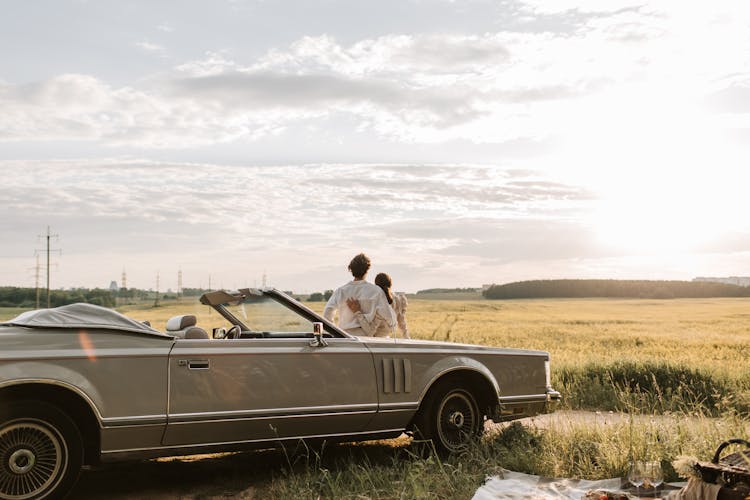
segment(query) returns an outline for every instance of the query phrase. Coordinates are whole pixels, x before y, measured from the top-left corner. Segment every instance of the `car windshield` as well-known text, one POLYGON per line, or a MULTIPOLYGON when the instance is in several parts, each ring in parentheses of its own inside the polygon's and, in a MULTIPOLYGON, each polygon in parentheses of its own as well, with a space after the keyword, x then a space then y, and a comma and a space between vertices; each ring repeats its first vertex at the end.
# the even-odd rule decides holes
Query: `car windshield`
POLYGON ((241 304, 225 304, 226 309, 252 331, 261 332, 313 332, 312 322, 268 296, 248 295, 241 304))

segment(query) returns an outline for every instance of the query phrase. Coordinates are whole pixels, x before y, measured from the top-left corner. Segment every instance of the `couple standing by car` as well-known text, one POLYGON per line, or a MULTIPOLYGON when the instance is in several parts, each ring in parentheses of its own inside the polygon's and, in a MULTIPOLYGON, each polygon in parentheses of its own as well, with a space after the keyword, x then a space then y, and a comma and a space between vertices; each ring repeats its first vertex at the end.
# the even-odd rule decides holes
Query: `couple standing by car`
POLYGON ((371 264, 370 260, 365 254, 361 253, 353 258, 347 267, 355 279, 336 289, 326 304, 323 315, 327 319, 333 322, 336 310, 339 314, 339 326, 350 334, 360 336, 389 337, 397 324, 404 338, 410 338, 407 327, 405 316, 407 301, 404 294, 395 294, 391 291, 392 283, 391 278, 385 273, 378 274, 375 278, 375 284, 367 282, 365 278, 371 264))

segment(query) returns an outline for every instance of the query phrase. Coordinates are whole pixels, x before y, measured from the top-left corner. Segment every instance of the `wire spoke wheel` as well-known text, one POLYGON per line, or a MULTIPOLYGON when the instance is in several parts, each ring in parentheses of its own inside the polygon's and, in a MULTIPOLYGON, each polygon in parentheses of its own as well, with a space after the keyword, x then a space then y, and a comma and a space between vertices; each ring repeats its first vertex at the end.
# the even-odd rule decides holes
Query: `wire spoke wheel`
POLYGON ((477 433, 478 423, 478 411, 473 398, 470 394, 462 390, 456 390, 447 394, 441 401, 437 414, 437 432, 439 440, 445 448, 452 452, 462 451, 466 448, 477 433))
POLYGON ((424 398, 412 423, 412 427, 416 440, 431 443, 432 451, 425 449, 426 453, 435 452, 440 455, 460 454, 469 448, 469 445, 479 437, 483 431, 484 415, 480 410, 475 393, 463 380, 457 380, 451 377, 440 380, 431 387, 424 398))
POLYGON ((78 429, 71 419, 57 407, 41 401, 17 401, 0 407, 0 500, 60 499, 64 497, 70 490, 77 479, 83 459, 82 441, 78 429))
POLYGON ((21 500, 39 497, 43 492, 48 491, 62 477, 61 472, 65 467, 67 452, 64 440, 56 430, 41 422, 31 420, 11 422, 0 428, 0 498, 5 499, 21 500))

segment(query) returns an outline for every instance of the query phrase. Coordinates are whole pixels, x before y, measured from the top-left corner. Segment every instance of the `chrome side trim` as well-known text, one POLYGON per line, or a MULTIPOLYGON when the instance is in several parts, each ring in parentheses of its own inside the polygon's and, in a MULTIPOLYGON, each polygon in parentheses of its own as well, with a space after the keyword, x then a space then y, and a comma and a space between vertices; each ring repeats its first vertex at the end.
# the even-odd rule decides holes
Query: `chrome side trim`
MULTIPOLYGON (((90 356, 84 353, 81 354, 75 353, 69 354, 60 354, 41 356, 28 356, 8 357, 3 359, 3 361, 21 362, 32 361, 48 361, 71 360, 89 360, 90 356)), ((132 359, 133 357, 144 358, 164 357, 165 353, 157 353, 149 354, 135 349, 130 352, 114 354, 108 354, 97 351, 96 355, 97 359, 116 359, 120 358, 127 359, 132 359)), ((167 340, 174 340, 171 337, 167 340)))
POLYGON ((101 414, 97 406, 85 392, 76 386, 56 380, 50 379, 43 379, 30 378, 26 379, 15 379, 0 383, 0 389, 2 388, 31 383, 37 383, 58 386, 72 391, 84 399, 94 413, 101 428, 103 419, 101 414))
POLYGON ((308 413, 304 414, 282 415, 245 416, 240 416, 233 418, 207 419, 200 419, 177 421, 170 419, 169 423, 170 429, 172 426, 185 425, 193 425, 199 423, 215 423, 238 422, 277 419, 294 419, 299 418, 322 417, 347 416, 362 414, 373 414, 373 411, 349 411, 345 412, 308 413))
MULTIPOLYGON (((544 358, 550 355, 546 352, 536 351, 512 350, 508 352, 496 352, 467 348, 462 349, 458 348, 443 348, 426 344, 412 345, 399 343, 397 354, 400 356, 410 356, 426 354, 456 355, 463 356, 518 356, 540 358, 544 358)), ((394 355, 394 349, 390 347, 386 348, 379 347, 375 344, 366 344, 372 353, 378 355, 394 355)), ((474 348, 479 346, 470 346, 474 348)))
POLYGON ((532 402, 546 402, 548 398, 548 393, 542 394, 527 395, 505 396, 501 396, 498 398, 500 403, 505 404, 515 403, 532 402))
POLYGON ((182 413, 167 415, 171 424, 176 420, 211 420, 224 419, 228 417, 241 418, 249 418, 258 417, 269 418, 280 417, 289 415, 306 416, 316 414, 327 414, 365 412, 376 412, 378 408, 378 403, 371 403, 369 404, 335 405, 327 406, 292 407, 284 408, 271 408, 252 410, 235 410, 215 412, 206 412, 182 413))
POLYGON ((387 411, 401 409, 418 409, 420 402, 418 401, 414 401, 412 402, 388 403, 380 405, 380 411, 387 411))
POLYGON ((116 417, 111 417, 102 419, 102 424, 107 427, 135 426, 157 424, 164 424, 167 420, 167 414, 160 414, 158 415, 146 415, 138 416, 116 417))
POLYGON ((403 431, 403 428, 396 428, 392 429, 388 429, 350 433, 339 433, 308 435, 301 435, 282 438, 268 438, 252 440, 245 440, 205 443, 198 445, 193 444, 165 446, 154 448, 140 448, 113 450, 102 452, 102 455, 108 455, 117 453, 142 452, 153 450, 177 450, 181 449, 217 446, 224 446, 236 444, 270 442, 278 442, 291 440, 323 438, 330 437, 343 437, 383 433, 398 432, 403 431))

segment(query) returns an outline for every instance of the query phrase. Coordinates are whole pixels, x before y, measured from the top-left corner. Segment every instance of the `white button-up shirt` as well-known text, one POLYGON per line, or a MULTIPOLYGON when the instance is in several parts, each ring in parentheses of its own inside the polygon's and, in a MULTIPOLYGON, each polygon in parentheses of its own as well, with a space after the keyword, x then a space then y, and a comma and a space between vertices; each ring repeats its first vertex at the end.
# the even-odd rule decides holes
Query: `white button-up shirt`
POLYGON ((343 329, 352 333, 361 334, 360 324, 346 302, 348 298, 354 298, 358 300, 363 314, 372 323, 377 316, 383 319, 391 329, 396 325, 396 315, 387 301, 385 294, 381 288, 364 280, 354 280, 336 289, 326 304, 324 311, 324 317, 332 322, 337 309, 339 313, 338 326, 343 329))

